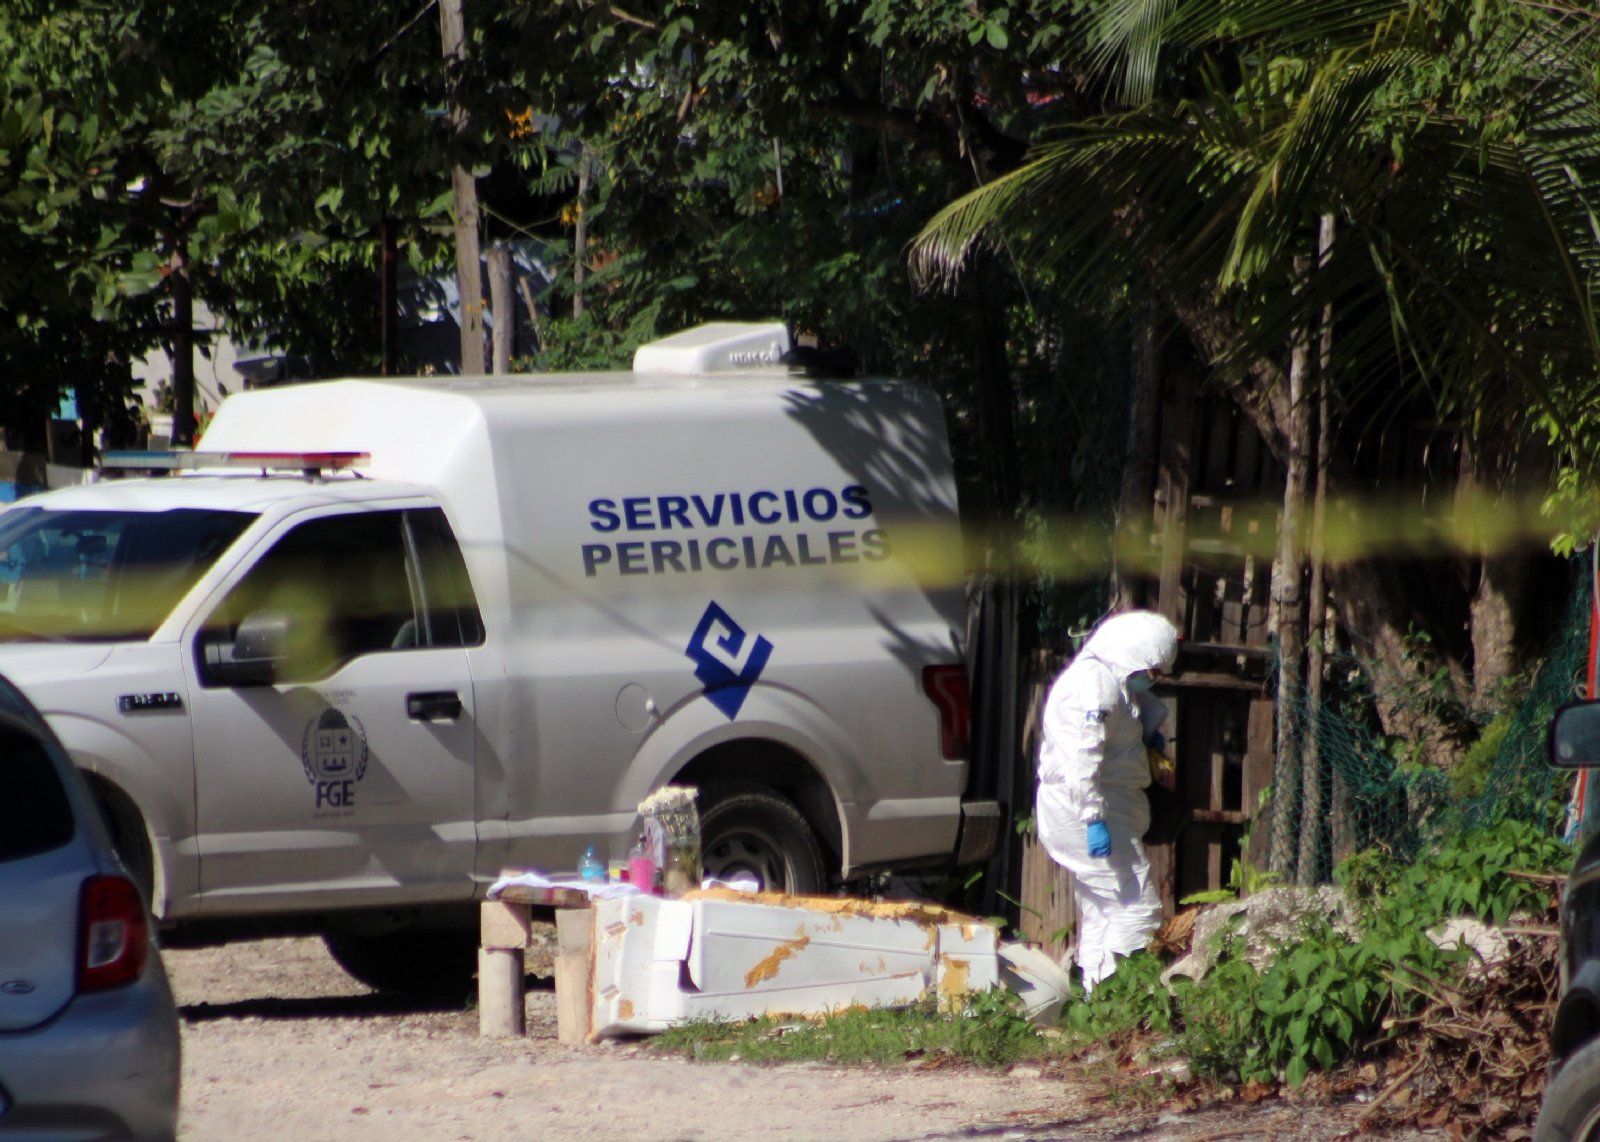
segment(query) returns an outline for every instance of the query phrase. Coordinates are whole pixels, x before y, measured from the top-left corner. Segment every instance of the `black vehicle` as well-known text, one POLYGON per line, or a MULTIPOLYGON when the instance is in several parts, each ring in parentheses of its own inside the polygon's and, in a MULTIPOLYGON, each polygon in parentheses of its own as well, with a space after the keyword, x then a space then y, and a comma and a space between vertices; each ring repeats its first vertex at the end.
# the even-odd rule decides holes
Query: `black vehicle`
MULTIPOLYGON (((1600 830, 1586 831, 1587 837, 1570 873, 1561 909, 1561 993, 1553 1028, 1550 1079, 1535 1130, 1534 1142, 1600 1142, 1600 830)), ((1600 701, 1584 701, 1565 706, 1555 715, 1547 742, 1551 764, 1563 768, 1600 767, 1600 701)))

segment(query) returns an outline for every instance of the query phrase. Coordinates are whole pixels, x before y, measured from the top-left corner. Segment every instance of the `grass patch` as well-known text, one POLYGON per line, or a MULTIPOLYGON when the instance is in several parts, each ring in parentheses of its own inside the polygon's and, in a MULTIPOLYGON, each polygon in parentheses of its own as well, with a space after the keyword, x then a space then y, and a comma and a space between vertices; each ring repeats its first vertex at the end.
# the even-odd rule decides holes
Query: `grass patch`
POLYGON ((1014 995, 999 990, 974 996, 960 1013, 941 1013, 931 1002, 897 1010, 851 1008, 813 1020, 771 1016, 747 1021, 695 1021, 672 1028, 650 1042, 654 1050, 690 1055, 698 1060, 772 1063, 818 1061, 842 1064, 894 1064, 929 1056, 995 1067, 1048 1054, 1054 1044, 1023 1017, 1014 995))

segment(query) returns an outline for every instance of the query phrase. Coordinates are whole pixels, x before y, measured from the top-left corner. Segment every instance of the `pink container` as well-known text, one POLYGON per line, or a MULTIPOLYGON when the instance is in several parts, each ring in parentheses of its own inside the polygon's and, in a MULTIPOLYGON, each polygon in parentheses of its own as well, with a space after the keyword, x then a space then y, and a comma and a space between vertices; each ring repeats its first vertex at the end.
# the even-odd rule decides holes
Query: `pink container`
POLYGON ((643 893, 653 895, 658 894, 654 883, 655 877, 655 871, 653 861, 648 857, 638 857, 630 859, 628 867, 628 882, 638 886, 643 893))

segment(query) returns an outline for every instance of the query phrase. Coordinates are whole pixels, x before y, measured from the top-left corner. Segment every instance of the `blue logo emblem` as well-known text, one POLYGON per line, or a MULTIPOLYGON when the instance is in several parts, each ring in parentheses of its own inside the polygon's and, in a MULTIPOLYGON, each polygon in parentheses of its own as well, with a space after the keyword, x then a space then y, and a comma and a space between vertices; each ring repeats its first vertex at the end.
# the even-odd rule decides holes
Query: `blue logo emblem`
POLYGON ((746 631, 718 604, 711 602, 699 621, 686 650, 687 656, 696 663, 694 674, 705 688, 705 697, 731 720, 736 717, 746 698, 750 688, 759 678, 773 650, 772 644, 763 636, 748 637, 746 631))

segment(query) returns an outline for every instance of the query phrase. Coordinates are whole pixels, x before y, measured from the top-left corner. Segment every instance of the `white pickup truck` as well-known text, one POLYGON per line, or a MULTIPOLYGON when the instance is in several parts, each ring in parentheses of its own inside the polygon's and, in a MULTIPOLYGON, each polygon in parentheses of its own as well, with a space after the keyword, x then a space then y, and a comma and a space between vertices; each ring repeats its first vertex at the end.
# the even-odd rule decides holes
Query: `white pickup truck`
POLYGON ((49 492, 0 513, 0 669, 41 709, 93 784, 125 855, 166 923, 210 917, 319 916, 345 966, 375 985, 405 989, 439 976, 443 956, 470 971, 470 906, 505 865, 571 870, 587 845, 620 859, 635 839, 637 803, 667 781, 699 787, 709 873, 751 872, 770 887, 809 893, 873 870, 949 859, 962 821, 967 715, 961 549, 950 455, 939 400, 924 387, 891 381, 811 382, 768 364, 788 348, 781 325, 698 329, 641 350, 633 374, 331 381, 234 395, 225 401, 195 454, 121 458, 122 466, 191 469, 49 492))

